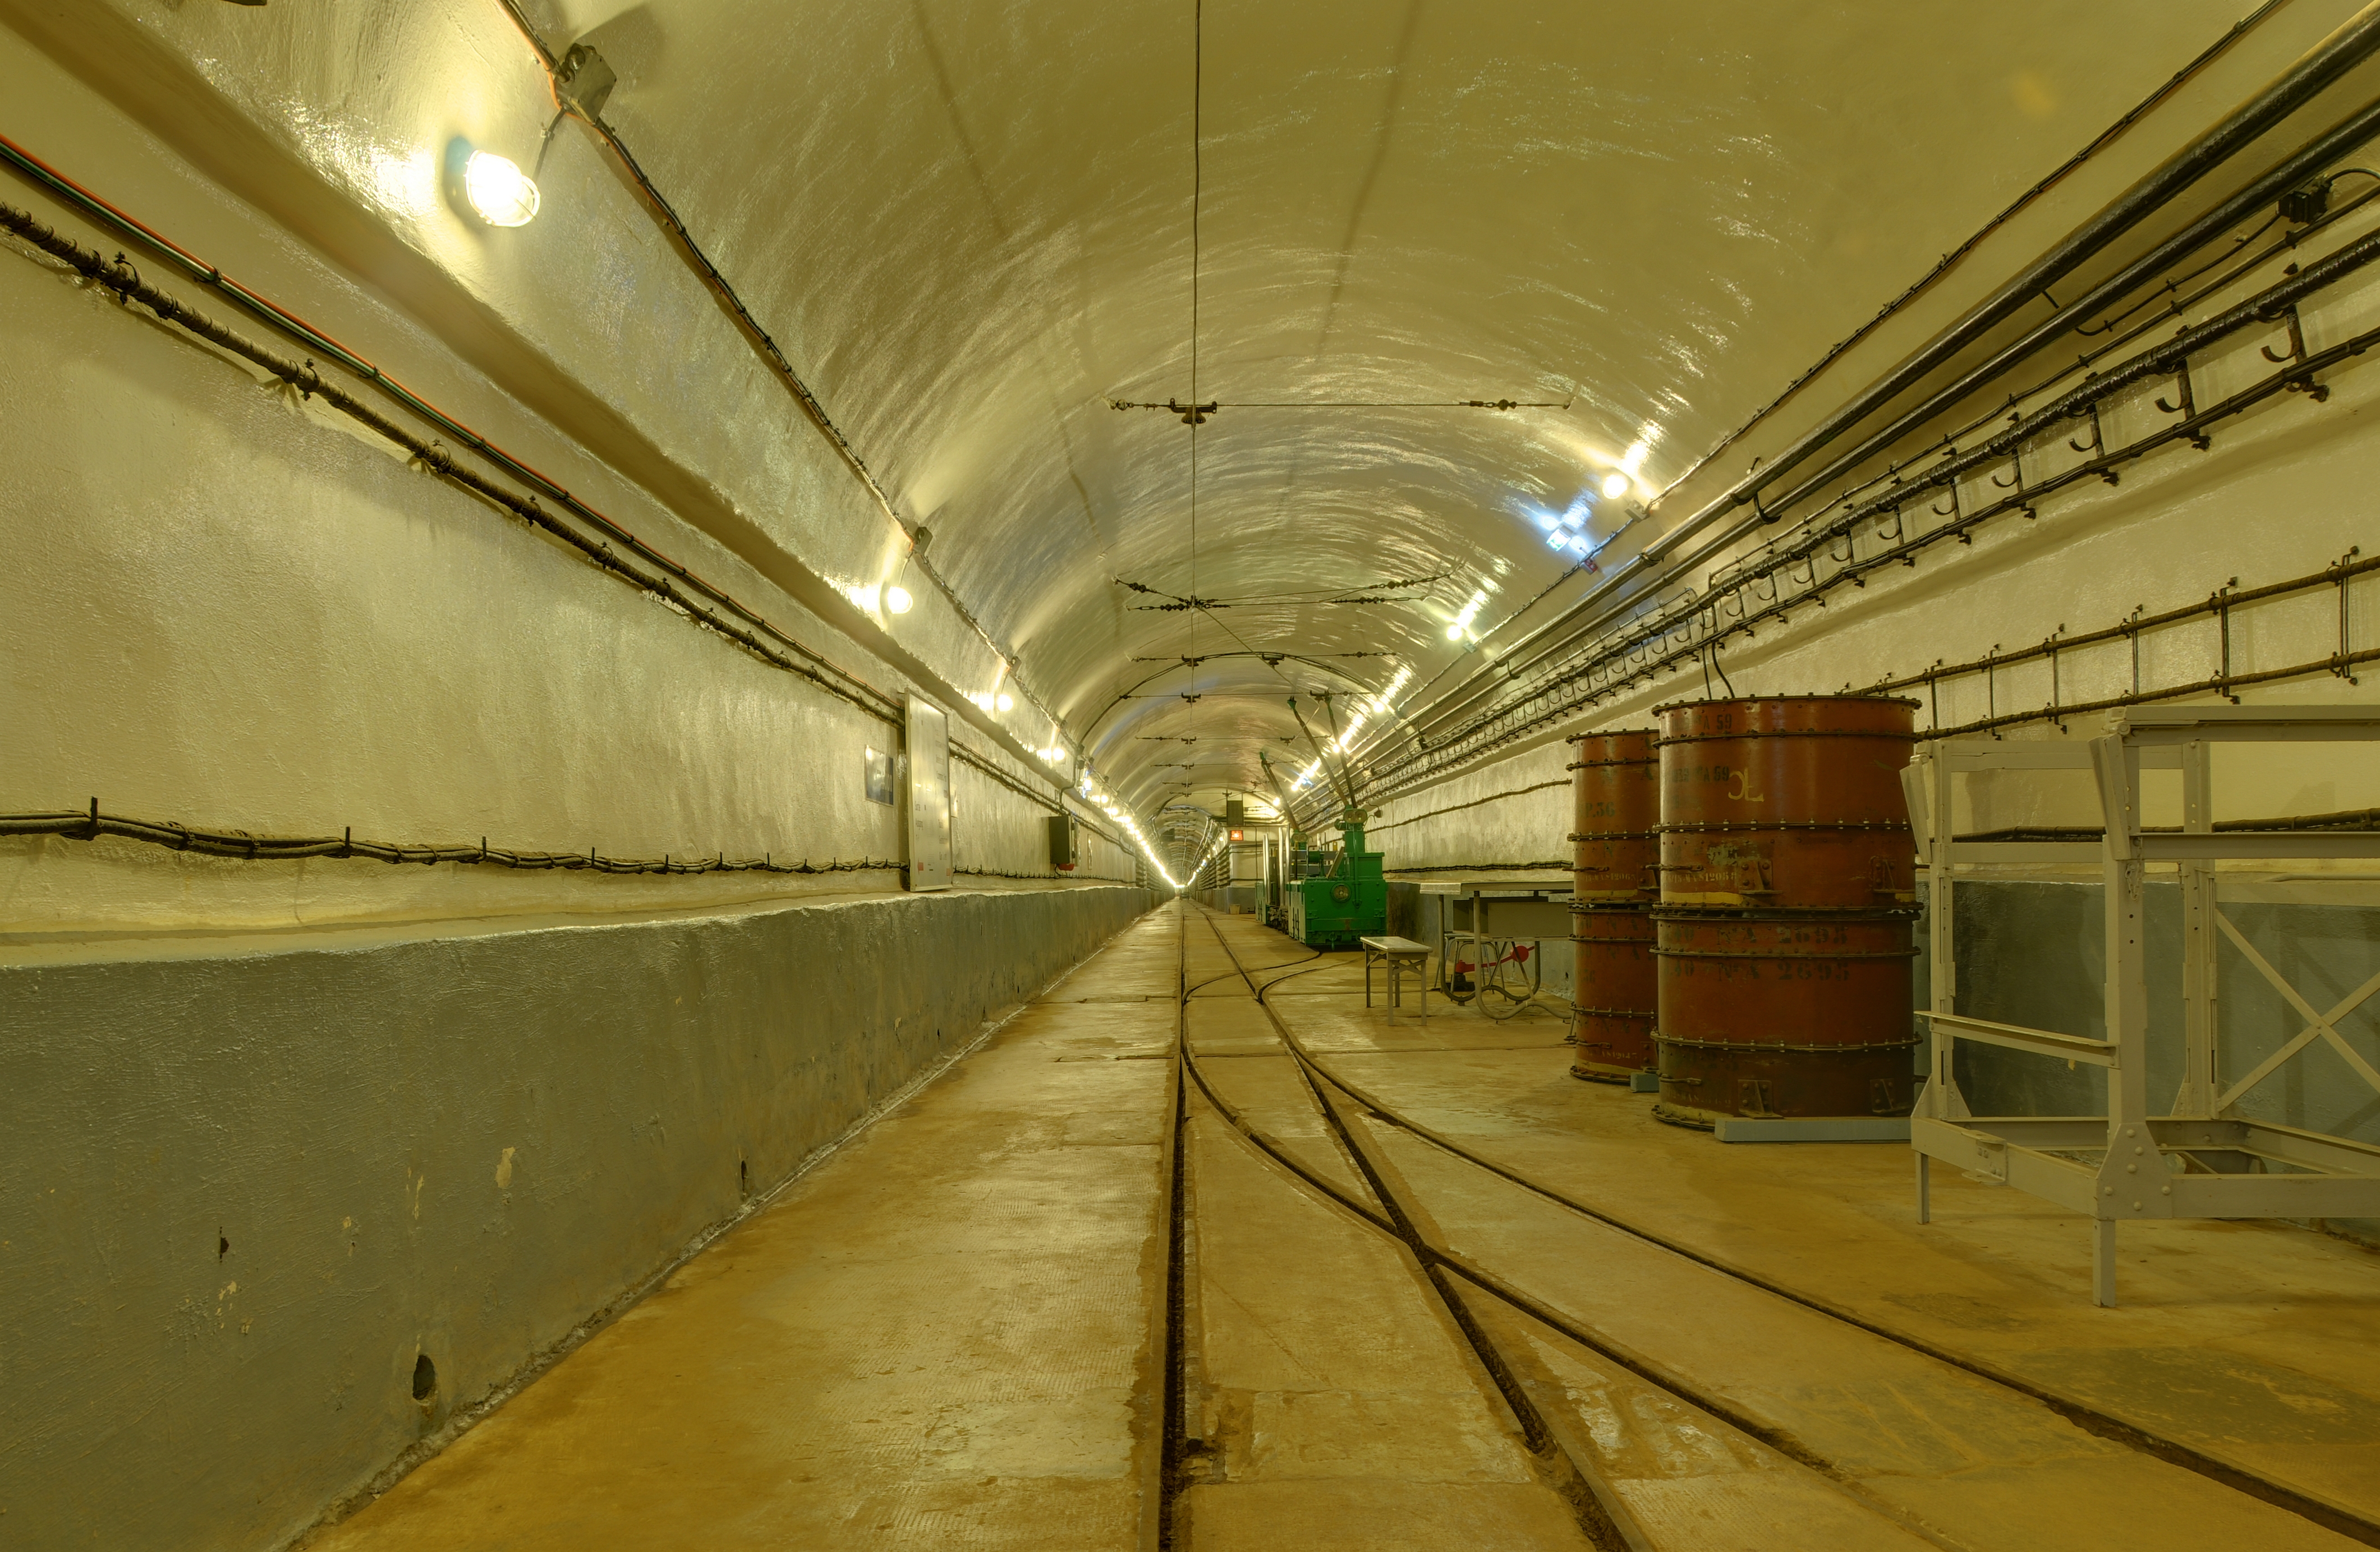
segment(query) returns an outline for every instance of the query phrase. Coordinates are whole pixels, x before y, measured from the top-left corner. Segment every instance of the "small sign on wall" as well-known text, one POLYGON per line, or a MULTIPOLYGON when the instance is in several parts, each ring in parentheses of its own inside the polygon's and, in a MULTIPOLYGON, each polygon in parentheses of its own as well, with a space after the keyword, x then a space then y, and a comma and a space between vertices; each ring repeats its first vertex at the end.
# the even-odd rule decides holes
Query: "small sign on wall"
POLYGON ((868 801, 891 806, 895 803, 893 766, 893 755, 890 752, 868 747, 864 750, 864 794, 868 801))

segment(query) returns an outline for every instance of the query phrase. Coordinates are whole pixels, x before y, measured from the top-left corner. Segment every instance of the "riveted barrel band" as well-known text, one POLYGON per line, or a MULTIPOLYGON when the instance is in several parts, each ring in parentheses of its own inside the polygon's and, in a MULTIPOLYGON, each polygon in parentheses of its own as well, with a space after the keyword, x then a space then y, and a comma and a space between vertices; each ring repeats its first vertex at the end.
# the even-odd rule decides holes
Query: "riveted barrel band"
MULTIPOLYGON (((1914 1037, 1898 1040, 1840 1045, 1818 1045, 1710 1040, 1669 1037, 1655 1030, 1653 1037, 1658 1045, 1682 1049, 1727 1050, 1749 1053, 1795 1053, 1834 1055, 1851 1055, 1880 1051, 1910 1049, 1922 1043, 1914 1037)), ((1683 1081, 1664 1077, 1664 1082, 1683 1081)))
POLYGON ((1916 949, 1851 952, 1798 953, 1776 950, 1724 950, 1678 949, 1656 947, 1655 957, 1675 959, 1726 959, 1816 963, 1893 960, 1913 958, 1920 951, 1916 949))
POLYGON ((1704 834, 1753 833, 1766 831, 1824 831, 1907 833, 1911 828, 1906 821, 1884 820, 1836 821, 1821 820, 1775 820, 1771 821, 1715 821, 1664 823, 1657 825, 1655 834, 1704 834))
POLYGON ((1750 729, 1738 732, 1663 734, 1653 740, 1657 748, 1675 745, 1712 742, 1729 742, 1786 738, 1851 738, 1879 739, 1908 743, 1918 742, 1924 735, 1915 733, 1891 730, 1816 729, 1750 729))

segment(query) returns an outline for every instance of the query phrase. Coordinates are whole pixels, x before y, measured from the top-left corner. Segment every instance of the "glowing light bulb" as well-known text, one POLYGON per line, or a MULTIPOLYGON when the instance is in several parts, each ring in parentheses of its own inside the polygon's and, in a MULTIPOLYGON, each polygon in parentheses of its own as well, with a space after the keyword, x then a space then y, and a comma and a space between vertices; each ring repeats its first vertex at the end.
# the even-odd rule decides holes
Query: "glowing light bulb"
POLYGON ((1617 498, 1627 493, 1633 482, 1625 472, 1615 471, 1606 477, 1601 487, 1602 492, 1606 498, 1617 498))
POLYGON ((1447 638, 1451 640, 1461 640, 1463 634, 1463 626, 1460 624, 1448 625, 1445 634, 1447 638))
POLYGON ((1001 693, 996 697, 997 709, 1003 712, 1013 709, 1014 703, 1014 698, 1010 694, 1001 693))
POLYGON ((540 194, 536 184, 509 159, 484 151, 472 152, 466 165, 464 179, 466 196, 474 210, 486 221, 502 228, 526 225, 539 212, 540 194))
POLYGON ((913 607, 914 598, 905 588, 895 585, 886 588, 883 593, 884 606, 889 612, 895 614, 905 614, 913 607))

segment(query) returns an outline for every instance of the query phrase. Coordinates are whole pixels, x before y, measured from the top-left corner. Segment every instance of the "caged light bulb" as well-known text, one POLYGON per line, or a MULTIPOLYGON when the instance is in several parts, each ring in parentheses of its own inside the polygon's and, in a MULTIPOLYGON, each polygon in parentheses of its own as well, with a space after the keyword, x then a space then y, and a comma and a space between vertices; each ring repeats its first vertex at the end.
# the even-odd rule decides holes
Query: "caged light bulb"
POLYGON ((473 152, 466 165, 464 176, 465 193, 474 211, 492 224, 502 227, 522 227, 537 215, 540 204, 538 185, 508 159, 490 152, 473 152))

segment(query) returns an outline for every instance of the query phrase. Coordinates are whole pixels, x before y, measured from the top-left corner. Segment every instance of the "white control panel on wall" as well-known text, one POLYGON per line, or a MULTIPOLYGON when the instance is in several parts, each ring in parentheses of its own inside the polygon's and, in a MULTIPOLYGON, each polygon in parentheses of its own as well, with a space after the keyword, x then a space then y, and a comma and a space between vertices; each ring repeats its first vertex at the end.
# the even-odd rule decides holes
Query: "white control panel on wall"
POLYGON ((948 889, 952 882, 950 763, 947 717, 941 709, 914 694, 906 697, 906 761, 908 809, 908 889, 914 891, 948 889))

